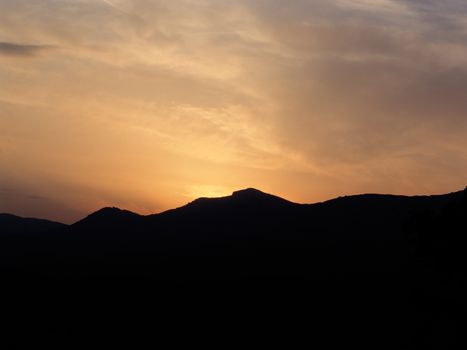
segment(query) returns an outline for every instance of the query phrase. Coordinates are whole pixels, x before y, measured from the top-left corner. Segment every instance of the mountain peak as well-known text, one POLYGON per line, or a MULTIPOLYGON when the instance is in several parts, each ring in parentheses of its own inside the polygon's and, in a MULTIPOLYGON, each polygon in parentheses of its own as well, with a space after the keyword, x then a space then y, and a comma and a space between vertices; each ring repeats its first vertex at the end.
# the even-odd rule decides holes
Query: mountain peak
POLYGON ((241 206, 245 209, 255 207, 255 211, 259 205, 259 207, 268 208, 279 206, 295 204, 280 197, 266 193, 254 188, 246 188, 246 189, 235 191, 230 196, 214 198, 207 198, 205 197, 199 198, 179 209, 194 209, 198 210, 203 209, 227 208, 229 206, 235 206, 233 207, 241 206))
POLYGON ((105 207, 103 208, 102 208, 93 213, 94 215, 97 214, 101 215, 105 214, 109 214, 118 213, 124 212, 125 211, 117 207, 105 207))
POLYGON ((278 196, 266 193, 254 188, 249 188, 233 192, 231 198, 235 200, 244 202, 261 203, 265 204, 266 203, 294 204, 293 203, 278 196))
POLYGON ((232 196, 235 197, 258 197, 269 196, 269 195, 257 189, 253 188, 249 188, 241 190, 240 190, 233 192, 232 196))
POLYGON ((129 219, 139 218, 140 215, 127 210, 125 210, 115 207, 105 207, 89 215, 85 218, 77 222, 73 226, 102 223, 110 223, 112 222, 117 223, 121 221, 125 221, 129 219))

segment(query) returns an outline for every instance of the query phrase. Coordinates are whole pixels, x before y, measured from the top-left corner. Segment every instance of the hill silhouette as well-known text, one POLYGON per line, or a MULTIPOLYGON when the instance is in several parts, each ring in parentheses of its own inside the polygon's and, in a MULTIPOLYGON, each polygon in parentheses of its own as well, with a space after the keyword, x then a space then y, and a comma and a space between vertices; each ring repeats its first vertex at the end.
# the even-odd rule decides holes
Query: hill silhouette
POLYGON ((19 234, 43 233, 45 232, 52 231, 64 228, 66 225, 60 223, 47 220, 31 218, 24 218, 17 216, 9 214, 0 214, 0 236, 19 234))
POLYGON ((356 240, 365 239, 384 240, 399 239, 404 235, 403 226, 411 214, 418 211, 438 210, 451 201, 459 200, 463 195, 462 191, 445 195, 429 196, 403 196, 368 194, 343 197, 316 204, 298 204, 251 188, 235 192, 230 196, 215 198, 200 198, 184 206, 158 214, 144 216, 116 208, 104 208, 70 226, 70 231, 76 234, 104 236, 110 240, 116 234, 126 232, 134 238, 140 235, 150 235, 154 238, 162 237, 201 240, 208 237, 212 239, 240 238, 287 239, 337 239, 356 240))
POLYGON ((227 338, 240 341, 238 346, 249 339, 286 346, 307 341, 309 345, 327 344, 329 348, 349 344, 378 349, 457 348, 464 346, 465 306, 465 233, 467 190, 436 196, 401 196, 372 194, 342 197, 316 204, 299 204, 253 189, 246 189, 221 198, 200 198, 184 206, 161 213, 145 216, 116 208, 104 208, 69 226, 52 223, 48 232, 43 231, 40 220, 35 227, 16 225, 9 235, 0 235, 0 267, 5 285, 21 286, 21 291, 44 288, 41 298, 48 301, 46 313, 60 314, 72 326, 58 325, 59 334, 68 334, 90 320, 84 311, 91 313, 102 303, 107 306, 104 317, 105 324, 97 323, 92 328, 114 333, 115 329, 136 334, 147 326, 142 310, 151 310, 162 322, 151 321, 150 325, 175 339, 182 332, 191 339, 198 339, 208 327, 211 335, 200 340, 220 341, 212 334, 217 333, 225 344, 227 338), (59 305, 71 305, 77 304, 64 316, 59 305), (123 313, 133 322, 114 323, 123 313), (171 322, 179 327, 168 327, 171 322))

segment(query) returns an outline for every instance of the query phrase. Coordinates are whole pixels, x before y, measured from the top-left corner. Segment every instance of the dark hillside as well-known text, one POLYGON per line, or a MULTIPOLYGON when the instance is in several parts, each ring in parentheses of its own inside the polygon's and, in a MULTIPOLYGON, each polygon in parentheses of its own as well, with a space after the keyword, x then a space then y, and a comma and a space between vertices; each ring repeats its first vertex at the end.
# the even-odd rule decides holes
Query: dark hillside
POLYGON ((297 204, 250 188, 222 198, 202 198, 177 209, 149 216, 143 216, 116 208, 103 208, 73 225, 38 234, 32 231, 1 237, 0 266, 5 285, 18 287, 10 298, 20 309, 35 308, 49 323, 35 322, 40 337, 52 323, 54 336, 69 345, 69 337, 74 337, 78 348, 103 337, 113 346, 137 346, 141 334, 154 334, 183 343, 190 339, 213 344, 269 344, 292 346, 295 342, 321 348, 335 348, 351 344, 359 347, 384 349, 451 348, 464 345, 466 275, 465 248, 466 192, 460 192, 439 196, 412 197, 385 195, 350 196, 312 205, 297 204), (126 342, 116 340, 115 333, 132 335, 126 342), (82 338, 83 327, 98 333, 82 338), (101 320, 88 318, 103 308, 101 320), (35 290, 32 297, 24 292, 35 290))

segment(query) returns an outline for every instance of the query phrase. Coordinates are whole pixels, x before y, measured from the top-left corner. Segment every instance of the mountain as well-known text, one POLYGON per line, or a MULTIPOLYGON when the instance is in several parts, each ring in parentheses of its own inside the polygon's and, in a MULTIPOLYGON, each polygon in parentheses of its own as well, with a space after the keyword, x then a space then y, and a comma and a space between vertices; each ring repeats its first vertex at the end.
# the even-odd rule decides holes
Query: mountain
POLYGON ((105 207, 89 215, 85 218, 72 225, 73 230, 86 231, 103 231, 118 232, 125 229, 128 230, 134 229, 141 222, 142 216, 132 212, 114 207, 105 207))
POLYGON ((51 231, 56 231, 62 229, 67 225, 56 222, 46 220, 30 218, 25 218, 9 214, 0 214, 0 237, 3 236, 18 234, 34 234, 43 233, 51 231))
POLYGON ((217 198, 200 198, 184 206, 158 214, 143 216, 116 208, 103 208, 71 226, 71 231, 85 235, 92 234, 99 237, 104 236, 110 239, 117 233, 121 234, 127 232, 128 236, 151 235, 155 238, 160 237, 191 239, 303 239, 344 239, 349 240, 372 239, 398 239, 404 234, 403 226, 411 214, 418 211, 438 210, 451 201, 459 200, 464 192, 459 192, 434 196, 403 196, 370 194, 342 197, 321 203, 313 204, 297 204, 276 196, 252 188, 234 192, 231 196, 217 198))
MULTIPOLYGON (((20 315, 21 325, 32 308, 40 318, 31 322, 34 336, 30 339, 38 339, 52 328, 57 330, 49 339, 57 339, 61 346, 81 348, 96 343, 94 339, 84 337, 86 326, 105 340, 100 345, 124 346, 119 334, 131 334, 125 348, 131 347, 146 334, 145 340, 154 341, 154 334, 171 342, 181 339, 220 346, 249 344, 293 347, 304 344, 319 348, 340 348, 354 345, 359 348, 398 349, 463 348, 467 346, 465 335, 467 314, 465 277, 467 273, 466 248, 467 190, 438 196, 404 196, 369 194, 343 197, 316 204, 299 204, 253 189, 246 189, 221 198, 200 198, 184 206, 158 214, 145 216, 116 208, 104 208, 69 226, 55 225, 47 232, 17 230, 15 235, 0 236, 0 272, 5 292, 14 287, 14 293, 7 299, 13 307, 12 315, 20 315)), ((20 340, 23 328, 15 328, 20 340)))
MULTIPOLYGON (((286 210, 292 207, 297 207, 301 205, 293 203, 279 197, 251 188, 234 192, 231 196, 216 198, 200 198, 180 208, 163 213, 164 216, 173 215, 184 215, 188 216, 197 215, 213 215, 224 212, 230 212, 230 214, 234 214, 238 212, 249 213, 252 215, 258 215, 266 213, 271 214, 271 211, 286 210)), ((154 218, 157 214, 152 216, 154 218)))
POLYGON ((402 196, 369 194, 343 197, 317 204, 299 204, 253 189, 246 189, 221 198, 200 198, 184 206, 158 214, 144 216, 116 208, 104 208, 67 227, 37 236, 31 235, 26 239, 5 241, 2 247, 10 253, 55 260, 63 263, 47 263, 48 269, 36 268, 25 259, 20 262, 39 275, 83 274, 100 278, 104 276, 125 274, 136 278, 189 280, 281 278, 309 279, 311 275, 326 277, 337 273, 399 271, 408 261, 413 248, 408 237, 412 218, 422 213, 439 211, 450 203, 456 203, 463 198, 464 192, 435 196, 402 196))

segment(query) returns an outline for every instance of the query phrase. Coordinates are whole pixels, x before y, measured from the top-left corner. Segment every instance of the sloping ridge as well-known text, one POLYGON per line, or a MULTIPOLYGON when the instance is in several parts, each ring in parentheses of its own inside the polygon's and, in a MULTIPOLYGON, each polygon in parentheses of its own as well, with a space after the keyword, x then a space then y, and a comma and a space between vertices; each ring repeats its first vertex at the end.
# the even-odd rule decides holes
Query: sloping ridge
MULTIPOLYGON (((204 229, 211 226, 213 230, 226 230, 240 222, 245 225, 234 228, 247 230, 257 225, 266 225, 273 229, 276 222, 293 222, 293 227, 287 227, 286 230, 299 229, 311 234, 335 232, 347 232, 346 226, 351 225, 353 229, 358 229, 390 231, 402 222, 412 210, 436 210, 452 200, 464 196, 464 191, 434 196, 403 196, 370 194, 341 197, 320 203, 312 204, 298 204, 253 188, 248 188, 243 190, 233 192, 230 196, 215 198, 199 198, 184 206, 157 214, 144 216, 114 207, 103 208, 70 226, 71 232, 84 233, 106 232, 106 236, 111 237, 113 233, 144 232, 151 234, 166 231, 179 231, 195 223, 204 229)), ((59 229, 65 227, 65 225, 44 220, 19 218, 11 215, 1 215, 0 226, 3 232, 15 231, 36 232, 59 229)), ((192 234, 199 234, 195 229, 192 234)))
POLYGON ((202 197, 195 200, 187 205, 158 214, 151 215, 151 217, 165 216, 204 215, 215 215, 220 213, 231 214, 249 212, 251 214, 297 207, 301 205, 271 194, 269 194, 253 188, 246 189, 233 192, 230 196, 211 198, 202 197))
POLYGON ((260 201, 264 203, 268 202, 269 203, 292 204, 296 204, 277 196, 263 192, 259 190, 252 188, 248 188, 243 190, 235 191, 229 198, 236 200, 256 201, 260 201))
POLYGON ((39 233, 49 231, 58 230, 67 226, 61 223, 56 222, 47 220, 32 218, 26 218, 13 215, 9 214, 0 214, 0 231, 2 236, 23 233, 39 233))
POLYGON ((123 210, 115 207, 105 207, 89 215, 85 218, 71 225, 72 230, 73 229, 104 228, 109 229, 119 229, 123 226, 139 223, 138 222, 144 217, 140 215, 127 210, 123 210))

